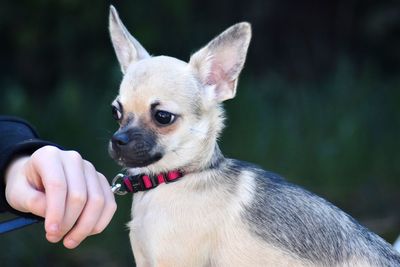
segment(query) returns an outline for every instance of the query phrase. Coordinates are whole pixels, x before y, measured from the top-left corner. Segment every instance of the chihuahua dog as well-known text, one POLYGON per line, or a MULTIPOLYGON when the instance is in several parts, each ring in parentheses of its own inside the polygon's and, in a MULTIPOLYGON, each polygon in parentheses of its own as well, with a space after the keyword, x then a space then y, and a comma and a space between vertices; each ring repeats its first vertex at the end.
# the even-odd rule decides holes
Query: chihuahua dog
POLYGON ((120 125, 110 141, 109 152, 113 159, 126 168, 129 174, 123 181, 126 191, 135 192, 132 207, 132 220, 129 224, 132 248, 137 266, 216 266, 220 267, 249 266, 400 266, 400 255, 384 240, 357 223, 354 219, 325 200, 287 181, 275 174, 241 161, 225 158, 216 143, 224 124, 224 113, 221 102, 235 97, 239 74, 243 68, 251 36, 251 28, 248 22, 239 23, 229 28, 191 56, 188 63, 169 56, 151 56, 123 25, 115 9, 111 5, 109 26, 112 42, 124 76, 117 97, 113 103, 113 115, 120 125))

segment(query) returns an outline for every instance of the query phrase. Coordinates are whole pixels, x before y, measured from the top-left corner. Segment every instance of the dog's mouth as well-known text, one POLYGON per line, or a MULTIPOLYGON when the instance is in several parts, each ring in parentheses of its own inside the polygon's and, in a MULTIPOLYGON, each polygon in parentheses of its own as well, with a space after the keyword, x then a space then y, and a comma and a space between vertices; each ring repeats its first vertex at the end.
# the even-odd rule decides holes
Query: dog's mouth
POLYGON ((122 156, 116 159, 114 158, 118 163, 124 167, 131 168, 146 167, 162 159, 162 154, 160 153, 156 153, 155 155, 146 157, 136 158, 128 157, 124 157, 122 156))
POLYGON ((156 136, 154 133, 142 128, 129 128, 125 127, 118 130, 111 139, 109 145, 109 155, 120 165, 129 168, 146 167, 160 160, 163 156, 163 150, 157 143, 156 136))
POLYGON ((163 153, 159 152, 152 153, 148 151, 137 149, 133 149, 131 153, 126 153, 123 151, 113 149, 113 147, 110 143, 109 150, 109 155, 120 165, 124 167, 131 168, 146 167, 154 163, 155 163, 163 158, 163 153))

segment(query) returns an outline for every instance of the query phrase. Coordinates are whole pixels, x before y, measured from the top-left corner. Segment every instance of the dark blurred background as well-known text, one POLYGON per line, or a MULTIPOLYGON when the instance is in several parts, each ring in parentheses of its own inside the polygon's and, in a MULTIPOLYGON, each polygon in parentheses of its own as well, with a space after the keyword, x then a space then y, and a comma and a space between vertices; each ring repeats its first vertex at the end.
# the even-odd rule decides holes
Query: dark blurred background
MULTIPOLYGON (((227 126, 220 145, 227 156, 253 162, 317 193, 334 203, 392 243, 400 231, 400 2, 377 0, 346 0, 326 1, 308 0, 186 1, 182 0, 160 1, 151 0, 139 1, 22 0, 18 1, 3 0, 0 9, 0 113, 21 116, 33 123, 43 138, 56 142, 67 148, 78 150, 110 179, 120 170, 107 155, 107 141, 117 127, 111 116, 110 103, 116 95, 122 76, 109 38, 107 26, 109 3, 115 5, 128 29, 153 55, 167 54, 185 60, 194 52, 230 25, 245 20, 253 24, 253 37, 246 66, 241 76, 237 97, 226 103, 228 117, 227 126)), ((118 197, 119 209, 108 229, 102 234, 90 238, 74 251, 46 242, 41 224, 0 237, 0 266, 132 266, 132 257, 125 224, 129 219, 131 197, 118 197)))

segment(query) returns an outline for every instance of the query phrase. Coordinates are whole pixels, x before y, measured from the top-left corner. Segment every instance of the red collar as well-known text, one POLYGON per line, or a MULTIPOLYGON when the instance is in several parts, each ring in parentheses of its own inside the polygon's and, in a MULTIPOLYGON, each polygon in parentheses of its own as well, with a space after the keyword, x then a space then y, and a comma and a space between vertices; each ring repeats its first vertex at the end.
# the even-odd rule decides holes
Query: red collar
POLYGON ((163 183, 169 183, 174 182, 185 175, 181 170, 174 170, 166 173, 160 173, 156 175, 149 175, 145 174, 133 175, 119 174, 113 179, 112 184, 112 191, 116 194, 120 195, 124 195, 129 192, 130 193, 135 193, 141 191, 146 191, 154 188, 163 183))

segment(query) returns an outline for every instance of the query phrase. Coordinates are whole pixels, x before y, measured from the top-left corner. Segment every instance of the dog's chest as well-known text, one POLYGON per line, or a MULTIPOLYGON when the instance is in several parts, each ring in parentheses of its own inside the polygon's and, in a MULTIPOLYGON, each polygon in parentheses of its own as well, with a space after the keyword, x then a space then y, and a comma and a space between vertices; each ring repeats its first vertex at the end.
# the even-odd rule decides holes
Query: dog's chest
POLYGON ((212 246, 216 243, 218 227, 220 218, 224 217, 224 211, 222 202, 219 198, 218 194, 206 192, 188 192, 181 186, 177 184, 171 184, 161 185, 157 188, 148 192, 136 195, 133 202, 132 209, 132 220, 129 225, 131 232, 130 237, 135 255, 141 254, 146 258, 155 259, 169 257, 178 259, 189 265, 199 262, 204 262, 212 250, 212 246), (185 259, 179 258, 184 255, 185 259))
POLYGON ((171 184, 164 184, 148 192, 135 195, 132 207, 132 220, 129 225, 131 230, 130 235, 134 255, 138 266, 264 266, 268 263, 272 266, 303 266, 302 262, 287 256, 283 251, 263 241, 250 233, 242 215, 243 207, 251 202, 253 193, 251 184, 252 176, 247 173, 242 173, 238 177, 238 183, 235 190, 227 186, 223 186, 211 189, 199 188, 195 190, 189 190, 184 181, 171 184), (282 261, 282 257, 286 255, 286 261, 282 261))

